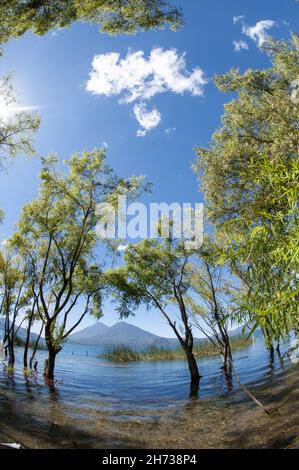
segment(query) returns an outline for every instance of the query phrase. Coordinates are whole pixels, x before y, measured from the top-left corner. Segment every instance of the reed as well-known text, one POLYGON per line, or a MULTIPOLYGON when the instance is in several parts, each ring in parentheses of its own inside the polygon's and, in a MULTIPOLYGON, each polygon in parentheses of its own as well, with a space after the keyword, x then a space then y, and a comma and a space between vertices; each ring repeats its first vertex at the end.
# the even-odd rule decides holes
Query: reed
MULTIPOLYGON (((170 360, 185 359, 185 352, 180 348, 162 348, 155 346, 149 346, 141 351, 136 351, 133 347, 126 345, 112 347, 112 349, 103 353, 100 357, 110 361, 121 363, 143 361, 153 361, 170 360)), ((206 340, 194 347, 194 355, 197 357, 206 357, 219 354, 218 350, 210 341, 206 340)), ((241 337, 232 338, 230 342, 232 351, 233 350, 247 346, 253 341, 240 336, 241 337)))

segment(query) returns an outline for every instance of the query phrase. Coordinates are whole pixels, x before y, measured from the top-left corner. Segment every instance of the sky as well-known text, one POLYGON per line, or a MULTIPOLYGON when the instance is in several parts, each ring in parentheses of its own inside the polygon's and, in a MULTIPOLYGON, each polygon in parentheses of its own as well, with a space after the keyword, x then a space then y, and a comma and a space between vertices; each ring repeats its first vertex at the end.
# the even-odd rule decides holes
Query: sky
MULTIPOLYGON (((270 34, 277 38, 289 39, 290 33, 299 30, 299 7, 294 0, 183 0, 174 2, 183 7, 185 25, 178 33, 167 30, 139 33, 133 36, 112 36, 100 34, 96 25, 74 24, 69 29, 52 31, 42 38, 29 33, 17 40, 10 41, 4 49, 4 55, 0 60, 0 76, 13 73, 15 86, 22 106, 34 107, 40 112, 42 123, 36 137, 36 149, 39 156, 55 153, 64 161, 74 152, 105 146, 107 150, 107 160, 117 174, 127 177, 131 175, 145 175, 147 181, 153 183, 152 193, 141 198, 146 204, 153 202, 202 202, 203 198, 198 189, 198 182, 190 167, 195 157, 194 148, 198 146, 208 146, 211 136, 220 124, 224 104, 232 97, 219 93, 212 81, 213 75, 225 73, 232 67, 239 67, 241 71, 251 68, 264 68, 270 65, 269 59, 259 48, 270 34)), ((22 206, 37 194, 40 163, 38 158, 28 159, 20 155, 5 173, 0 173, 0 204, 5 213, 4 223, 0 227, 0 240, 5 240, 12 232, 22 206)), ((174 336, 158 312, 141 309, 128 322, 162 336, 174 336)), ((103 322, 110 325, 119 319, 108 299, 104 306, 103 322)), ((81 324, 80 329, 93 323, 94 319, 88 318, 81 324)))

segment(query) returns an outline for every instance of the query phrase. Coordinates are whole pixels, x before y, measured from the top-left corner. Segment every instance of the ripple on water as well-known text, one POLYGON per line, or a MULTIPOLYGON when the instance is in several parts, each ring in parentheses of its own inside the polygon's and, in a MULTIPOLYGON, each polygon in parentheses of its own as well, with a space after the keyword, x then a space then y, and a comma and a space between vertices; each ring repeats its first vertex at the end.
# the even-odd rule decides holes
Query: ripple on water
MULTIPOLYGON (((46 354, 43 350, 38 353, 39 373, 25 378, 21 366, 22 350, 17 350, 17 363, 13 374, 8 373, 2 364, 3 373, 0 374, 0 389, 5 392, 6 398, 11 400, 17 396, 19 403, 26 404, 38 403, 46 408, 50 403, 54 407, 64 407, 66 412, 82 419, 88 419, 88 413, 109 412, 111 421, 138 419, 156 420, 158 416, 146 414, 152 410, 175 409, 189 403, 189 377, 185 360, 169 361, 152 361, 123 364, 115 364, 96 357, 99 352, 96 348, 91 348, 76 346, 75 352, 72 346, 67 345, 58 357, 56 376, 58 382, 55 393, 44 385, 41 370, 46 354), (139 416, 138 410, 143 411, 139 416)), ((262 339, 258 338, 256 342, 247 347, 234 352, 235 366, 242 381, 247 384, 260 385, 267 383, 282 370, 277 359, 270 367, 268 354, 263 345, 262 339)), ((202 376, 199 393, 200 399, 215 397, 226 397, 228 393, 227 384, 223 375, 220 371, 220 362, 218 357, 199 358, 199 365, 202 376)), ((282 352, 288 347, 286 343, 282 352)))

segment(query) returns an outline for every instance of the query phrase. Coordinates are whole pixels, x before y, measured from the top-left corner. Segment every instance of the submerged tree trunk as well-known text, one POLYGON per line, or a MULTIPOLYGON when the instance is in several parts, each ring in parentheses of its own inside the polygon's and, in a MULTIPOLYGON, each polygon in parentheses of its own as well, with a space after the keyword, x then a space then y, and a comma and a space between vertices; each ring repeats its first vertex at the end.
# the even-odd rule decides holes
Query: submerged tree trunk
POLYGON ((9 356, 9 367, 14 367, 15 361, 14 344, 14 340, 13 338, 9 338, 8 350, 9 356))
POLYGON ((30 369, 32 369, 33 361, 35 357, 38 346, 42 333, 44 326, 44 324, 43 323, 37 339, 35 343, 33 351, 31 356, 30 359, 29 365, 30 369))
POLYGON ((198 366, 192 350, 186 350, 186 355, 188 363, 189 370, 191 379, 191 383, 198 383, 201 377, 201 376, 199 373, 198 366))
POLYGON ((54 381, 54 375, 55 367, 56 357, 59 351, 51 348, 48 351, 48 357, 45 361, 44 368, 44 378, 50 381, 54 381))
POLYGON ((262 330, 265 342, 266 347, 269 352, 270 358, 270 359, 271 364, 274 360, 274 353, 273 338, 269 331, 267 327, 264 327, 262 330))
POLYGON ((30 318, 28 322, 27 330, 26 334, 26 338, 24 347, 23 364, 25 369, 29 368, 28 367, 28 353, 30 341, 30 335, 31 331, 32 319, 30 318))
POLYGON ((174 330, 186 354, 190 374, 191 378, 191 384, 198 385, 200 380, 201 376, 198 369, 197 362, 194 356, 193 352, 194 340, 191 326, 190 326, 187 312, 184 300, 180 290, 174 287, 174 294, 177 300, 179 305, 182 322, 184 326, 184 331, 185 335, 184 339, 180 337, 175 326, 174 330))
POLYGON ((34 301, 31 309, 29 312, 28 322, 27 327, 25 344, 24 349, 23 364, 25 369, 29 368, 28 367, 28 352, 30 344, 31 327, 33 322, 35 309, 36 302, 34 301))
POLYGON ((3 344, 4 342, 5 356, 6 358, 9 354, 9 330, 10 324, 9 319, 9 315, 10 314, 6 313, 5 320, 5 324, 4 339, 3 344))
POLYGON ((191 380, 190 381, 190 395, 189 393, 190 398, 199 396, 198 395, 199 388, 199 384, 201 376, 198 369, 197 362, 192 351, 193 350, 185 350, 186 356, 187 358, 190 375, 191 380))
POLYGON ((10 367, 14 367, 15 361, 14 343, 15 341, 15 327, 14 320, 12 324, 9 328, 7 340, 8 340, 8 346, 9 362, 8 362, 10 367))
POLYGON ((222 362, 222 367, 224 371, 228 370, 230 368, 229 355, 229 342, 227 342, 223 345, 221 345, 221 349, 220 353, 222 362))
POLYGON ((59 352, 60 352, 61 348, 61 347, 56 347, 52 340, 51 329, 53 328, 53 324, 50 320, 45 326, 45 338, 48 350, 48 357, 45 361, 44 368, 44 375, 45 379, 53 383, 54 379, 55 367, 56 357, 59 352))
POLYGON ((225 331, 223 335, 223 341, 224 343, 222 347, 222 355, 221 353, 222 361, 222 368, 225 374, 227 379, 231 380, 232 376, 232 371, 231 350, 229 337, 226 331, 225 331))
POLYGON ((54 376, 56 357, 59 352, 62 349, 54 345, 53 343, 52 334, 53 324, 51 320, 46 323, 45 328, 45 338, 48 350, 48 357, 45 361, 44 366, 44 378, 49 381, 52 382, 54 381, 54 376))
POLYGON ((180 335, 174 323, 168 320, 169 324, 172 328, 180 343, 182 348, 185 352, 189 370, 190 374, 191 383, 191 387, 195 387, 198 392, 198 387, 201 376, 198 367, 197 362, 193 353, 193 335, 190 327, 188 325, 185 331, 185 339, 180 335))
POLYGON ((281 356, 280 345, 280 340, 278 339, 276 343, 276 349, 278 356, 281 356))

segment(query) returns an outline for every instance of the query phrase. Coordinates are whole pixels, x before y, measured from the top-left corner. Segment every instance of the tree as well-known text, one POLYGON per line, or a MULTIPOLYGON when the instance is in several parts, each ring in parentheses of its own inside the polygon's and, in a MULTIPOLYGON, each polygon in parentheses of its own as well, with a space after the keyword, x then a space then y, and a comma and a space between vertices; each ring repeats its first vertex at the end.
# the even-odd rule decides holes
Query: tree
POLYGON ((299 102, 298 98, 299 54, 299 39, 295 35, 290 42, 277 42, 270 40, 265 47, 274 65, 266 70, 249 70, 242 74, 233 69, 223 76, 216 77, 215 81, 221 91, 236 94, 236 98, 226 104, 221 128, 215 133, 209 149, 198 148, 195 169, 202 177, 202 186, 207 201, 209 218, 215 224, 217 233, 224 242, 222 260, 229 263, 232 269, 241 264, 243 281, 248 290, 239 310, 239 320, 254 320, 254 328, 259 325, 267 330, 271 338, 282 338, 293 328, 298 326, 299 314, 298 306, 299 292, 299 229, 298 224, 299 216, 298 195, 299 187, 298 132, 299 102))
POLYGON ((270 412, 251 392, 241 381, 235 368, 228 330, 229 325, 234 317, 234 310, 236 306, 236 300, 238 296, 243 290, 242 284, 227 271, 226 267, 219 264, 219 246, 206 237, 204 244, 192 263, 188 267, 190 274, 191 295, 186 302, 188 310, 195 325, 208 339, 218 350, 222 360, 222 367, 225 374, 228 386, 231 387, 232 383, 232 375, 234 375, 236 381, 242 389, 257 405, 263 409, 265 413, 270 414, 270 412))
POLYGON ((22 252, 28 253, 34 278, 32 293, 38 315, 44 326, 45 336, 48 352, 44 373, 46 380, 53 381, 56 357, 62 348, 62 344, 80 323, 86 315, 91 314, 98 318, 101 314, 102 272, 95 253, 98 241, 95 229, 101 217, 98 213, 98 204, 117 204, 117 195, 123 193, 132 194, 141 187, 141 178, 133 177, 128 180, 116 177, 105 162, 105 151, 97 150, 73 155, 67 163, 69 172, 59 170, 57 158, 53 156, 43 160, 39 197, 24 207, 18 225, 18 230, 14 237, 14 242, 22 252), (76 320, 72 320, 72 313, 77 305, 80 309, 80 315, 76 320))
POLYGON ((140 30, 145 30, 162 28, 169 24, 174 29, 180 26, 182 19, 181 11, 170 4, 168 0, 87 0, 83 2, 78 0, 2 0, 0 7, 0 43, 6 43, 9 39, 22 36, 27 30, 39 35, 43 35, 53 28, 64 28, 77 21, 85 21, 97 24, 102 32, 111 34, 128 33, 134 33, 140 30))
POLYGON ((38 114, 24 110, 15 106, 17 102, 15 94, 13 90, 10 76, 1 79, 0 82, 0 171, 4 168, 7 160, 7 158, 13 158, 20 154, 30 155, 34 154, 33 141, 33 133, 39 128, 40 120, 38 114))
POLYGON ((1 301, 0 314, 4 315, 5 319, 5 324, 4 345, 6 342, 9 356, 9 366, 13 367, 15 362, 15 354, 14 350, 16 334, 17 333, 16 322, 18 316, 21 310, 25 308, 30 302, 26 289, 28 285, 27 266, 24 261, 7 242, 4 249, 1 250, 0 255, 0 291, 1 301))
MULTIPOLYGON (((30 345, 31 329, 33 325, 34 321, 37 317, 36 312, 36 302, 37 301, 33 300, 32 304, 25 314, 25 320, 27 320, 26 335, 24 347, 23 361, 24 369, 28 369, 28 354, 30 345)), ((31 361, 31 365, 32 367, 32 363, 31 361)))
POLYGON ((194 324, 208 339, 217 349, 221 357, 223 370, 227 376, 231 376, 231 351, 228 330, 232 316, 234 304, 232 300, 235 293, 236 286, 232 287, 232 283, 236 284, 231 277, 229 278, 227 271, 224 266, 218 265, 218 254, 219 248, 213 243, 206 239, 203 246, 188 267, 190 274, 190 282, 191 292, 187 301, 187 307, 194 324))
POLYGON ((193 352, 193 335, 190 320, 186 306, 185 298, 189 288, 189 276, 186 268, 191 253, 186 250, 183 243, 170 239, 160 240, 146 239, 139 243, 128 247, 124 255, 124 265, 107 271, 105 275, 106 281, 117 301, 117 309, 122 319, 134 314, 134 310, 144 303, 148 308, 155 308, 160 311, 173 331, 185 353, 187 358, 192 385, 198 386, 200 376, 193 352), (172 313, 174 305, 176 309, 176 315, 172 313))

